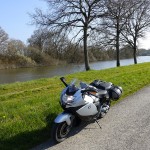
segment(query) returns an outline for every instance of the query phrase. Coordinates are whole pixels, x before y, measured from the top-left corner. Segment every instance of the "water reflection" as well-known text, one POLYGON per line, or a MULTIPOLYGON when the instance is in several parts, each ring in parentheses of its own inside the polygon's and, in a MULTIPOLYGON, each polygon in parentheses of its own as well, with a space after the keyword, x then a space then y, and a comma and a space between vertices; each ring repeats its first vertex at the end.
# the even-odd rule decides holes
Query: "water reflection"
MULTIPOLYGON (((79 64, 77 65, 71 64, 67 65, 63 65, 47 67, 26 68, 12 69, 4 70, 0 70, 0 84, 15 82, 20 81, 26 81, 35 79, 51 77, 56 76, 61 76, 72 73, 78 72, 85 71, 84 66, 84 64, 79 64)), ((112 68, 116 66, 116 61, 114 60, 112 61, 102 61, 90 63, 91 70, 92 69, 99 70, 108 68, 112 68)), ((138 63, 146 62, 150 62, 150 56, 142 56, 137 58, 138 63)), ((125 59, 120 61, 121 65, 122 66, 132 64, 134 63, 133 59, 125 59)))

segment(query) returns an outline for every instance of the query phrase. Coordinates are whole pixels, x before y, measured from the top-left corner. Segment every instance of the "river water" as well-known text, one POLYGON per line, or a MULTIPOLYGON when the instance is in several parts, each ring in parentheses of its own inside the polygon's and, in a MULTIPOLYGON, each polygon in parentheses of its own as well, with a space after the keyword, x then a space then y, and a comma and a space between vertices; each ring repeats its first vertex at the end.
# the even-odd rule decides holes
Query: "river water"
MULTIPOLYGON (((77 72, 85 71, 85 67, 84 64, 67 64, 69 65, 64 65, 45 67, 25 68, 13 69, 0 70, 0 84, 10 83, 17 82, 25 81, 42 78, 47 78, 55 76, 61 76, 77 72)), ((103 69, 116 67, 116 61, 114 60, 110 61, 101 61, 90 63, 91 70, 92 69, 97 70, 101 70, 103 69)), ((150 62, 150 56, 138 56, 137 59, 138 63, 146 62, 150 62)), ((120 61, 122 67, 123 66, 133 64, 135 64, 134 63, 133 59, 124 59, 120 61)))

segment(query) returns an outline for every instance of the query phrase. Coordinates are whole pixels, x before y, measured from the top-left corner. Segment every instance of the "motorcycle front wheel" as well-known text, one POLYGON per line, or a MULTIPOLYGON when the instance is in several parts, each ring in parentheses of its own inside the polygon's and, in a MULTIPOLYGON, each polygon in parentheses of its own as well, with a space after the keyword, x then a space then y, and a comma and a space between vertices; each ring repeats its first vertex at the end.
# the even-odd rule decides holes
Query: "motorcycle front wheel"
POLYGON ((72 125, 69 126, 66 122, 61 122, 63 123, 55 123, 53 124, 52 133, 52 137, 54 141, 54 142, 59 143, 65 140, 67 137, 72 127, 72 125))

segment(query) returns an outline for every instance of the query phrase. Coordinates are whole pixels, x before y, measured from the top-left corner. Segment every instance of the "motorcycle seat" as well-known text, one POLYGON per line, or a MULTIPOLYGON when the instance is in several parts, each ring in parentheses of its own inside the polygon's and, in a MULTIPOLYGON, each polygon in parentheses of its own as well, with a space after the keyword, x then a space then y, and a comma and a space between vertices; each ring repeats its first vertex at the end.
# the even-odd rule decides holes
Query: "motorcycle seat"
POLYGON ((96 93, 100 96, 101 95, 106 95, 107 93, 107 91, 105 90, 98 90, 98 93, 96 93))
POLYGON ((105 90, 109 90, 112 86, 112 83, 111 82, 107 82, 98 80, 94 80, 91 84, 90 82, 90 85, 94 86, 99 89, 105 90))

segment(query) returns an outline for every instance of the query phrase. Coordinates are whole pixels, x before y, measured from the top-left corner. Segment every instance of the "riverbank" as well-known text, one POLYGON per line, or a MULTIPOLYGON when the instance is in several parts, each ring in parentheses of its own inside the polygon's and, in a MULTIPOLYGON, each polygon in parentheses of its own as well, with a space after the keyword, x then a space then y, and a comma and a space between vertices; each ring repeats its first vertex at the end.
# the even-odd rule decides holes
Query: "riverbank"
MULTIPOLYGON (((21 82, 38 79, 43 78, 48 78, 56 76, 62 76, 73 73, 85 71, 85 65, 84 63, 78 64, 65 64, 65 62, 60 63, 62 64, 57 65, 53 65, 45 67, 36 67, 26 68, 10 69, 0 70, 0 84, 4 84, 17 82, 21 82)), ((94 70, 99 70, 111 68, 115 68, 116 66, 116 60, 111 60, 109 61, 105 61, 91 62, 90 65, 91 69, 94 70)), ((130 65, 134 63, 134 60, 132 59, 121 59, 120 62, 121 66, 125 66, 130 65)), ((141 56, 137 58, 138 63, 149 62, 150 62, 150 56, 141 56)))
MULTIPOLYGON (((59 97, 61 91, 64 87, 60 81, 59 82, 59 77, 55 77, 47 79, 42 79, 19 83, 21 82, 14 83, 12 84, 0 85, 0 130, 1 128, 0 137, 0 149, 19 149, 23 150, 24 149, 28 149, 44 141, 50 137, 50 131, 52 122, 57 115, 57 114, 61 112, 62 110, 59 105, 59 97)), ((88 83, 92 82, 95 79, 99 79, 111 82, 117 85, 122 86, 123 90, 124 90, 122 98, 123 98, 135 92, 145 86, 150 84, 150 63, 142 63, 140 64, 127 66, 109 69, 103 70, 97 71, 99 70, 92 70, 87 72, 83 72, 71 74, 66 76, 67 82, 71 81, 73 78, 77 78, 88 83)))
POLYGON ((46 56, 43 58, 39 58, 39 62, 38 62, 34 60, 29 57, 24 56, 20 55, 12 56, 5 56, 0 54, 0 70, 5 69, 9 70, 13 69, 24 68, 33 68, 37 67, 52 66, 56 66, 63 63, 64 64, 67 62, 56 59, 52 58, 49 56, 46 57, 46 56))

